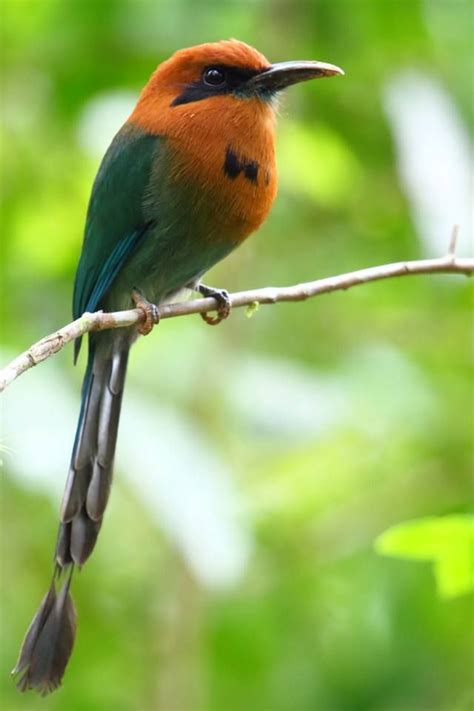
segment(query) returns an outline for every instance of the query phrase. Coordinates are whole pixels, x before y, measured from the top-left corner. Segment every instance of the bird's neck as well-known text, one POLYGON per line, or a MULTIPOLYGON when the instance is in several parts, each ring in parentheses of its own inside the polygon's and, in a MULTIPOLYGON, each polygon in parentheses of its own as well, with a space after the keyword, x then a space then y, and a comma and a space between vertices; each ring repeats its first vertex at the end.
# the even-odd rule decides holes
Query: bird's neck
POLYGON ((174 156, 171 179, 178 183, 182 181, 196 185, 205 197, 209 208, 214 211, 216 219, 221 223, 223 234, 233 233, 233 239, 242 240, 259 227, 268 214, 276 193, 277 185, 274 144, 275 126, 274 112, 270 106, 257 100, 230 99, 226 97, 215 97, 210 100, 172 107, 147 103, 145 95, 129 120, 147 132, 165 137, 169 147, 174 156))

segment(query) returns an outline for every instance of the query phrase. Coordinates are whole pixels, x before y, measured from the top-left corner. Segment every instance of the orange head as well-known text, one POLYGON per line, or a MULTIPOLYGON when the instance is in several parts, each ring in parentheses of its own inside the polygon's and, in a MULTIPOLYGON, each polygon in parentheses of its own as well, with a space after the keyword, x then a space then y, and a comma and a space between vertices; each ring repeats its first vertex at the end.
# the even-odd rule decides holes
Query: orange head
POLYGON ((237 113, 243 101, 256 109, 271 105, 271 100, 283 89, 292 84, 314 78, 343 74, 342 70, 333 65, 321 62, 309 61, 285 62, 272 64, 259 52, 245 43, 235 40, 227 40, 214 43, 208 43, 177 51, 167 60, 158 66, 142 93, 137 107, 133 115, 134 120, 151 129, 158 129, 163 122, 157 115, 158 110, 168 114, 170 121, 176 121, 180 115, 190 115, 188 108, 193 110, 192 117, 197 112, 212 110, 213 105, 232 107, 237 113), (187 105, 187 110, 178 110, 187 105))
POLYGON ((236 209, 227 209, 227 215, 241 224, 241 239, 255 229, 265 217, 275 196, 277 184, 274 155, 274 133, 275 115, 273 98, 283 89, 292 84, 313 78, 343 74, 342 70, 330 64, 306 61, 271 64, 261 53, 237 39, 199 45, 178 51, 156 69, 142 92, 129 122, 149 133, 165 136, 174 153, 173 169, 176 179, 194 180, 215 194, 218 189, 223 203, 236 209))

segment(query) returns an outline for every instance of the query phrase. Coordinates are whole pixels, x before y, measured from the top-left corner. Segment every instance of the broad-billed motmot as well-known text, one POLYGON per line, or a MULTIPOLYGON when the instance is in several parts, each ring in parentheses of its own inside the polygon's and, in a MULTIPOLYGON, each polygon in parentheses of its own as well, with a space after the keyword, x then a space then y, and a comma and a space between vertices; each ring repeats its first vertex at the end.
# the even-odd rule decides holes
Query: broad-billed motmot
MULTIPOLYGON (((110 491, 120 411, 129 351, 139 333, 148 333, 154 320, 154 304, 164 303, 185 287, 217 297, 221 319, 229 312, 227 292, 202 285, 201 276, 256 230, 267 216, 277 192, 274 140, 276 99, 281 90, 297 82, 344 73, 337 66, 315 61, 298 61, 270 64, 262 54, 242 42, 231 40, 197 46, 179 51, 157 67, 140 96, 135 108, 108 148, 94 183, 88 209, 83 246, 75 281, 73 303, 74 318, 99 309, 113 311, 130 308, 133 303, 145 311, 142 326, 94 333, 89 335, 87 367, 83 383, 81 408, 62 506, 52 583, 27 632, 14 673, 20 674, 17 687, 47 693, 59 686, 74 644, 76 616, 69 590, 74 567, 83 565, 94 549, 110 491)), ((76 341, 76 359, 81 341, 76 341)))

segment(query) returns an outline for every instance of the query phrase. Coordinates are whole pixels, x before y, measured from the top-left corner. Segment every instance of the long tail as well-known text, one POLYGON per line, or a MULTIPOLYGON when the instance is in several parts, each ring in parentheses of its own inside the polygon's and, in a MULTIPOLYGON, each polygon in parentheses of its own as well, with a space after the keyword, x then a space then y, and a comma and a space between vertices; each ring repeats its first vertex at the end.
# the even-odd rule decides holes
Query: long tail
POLYGON ((55 554, 55 567, 51 584, 25 636, 17 663, 12 674, 22 674, 17 684, 19 690, 36 689, 43 695, 59 687, 74 644, 76 624, 76 614, 69 590, 74 566, 83 564, 93 551, 101 525, 111 486, 114 457, 129 348, 129 342, 117 341, 113 350, 103 348, 99 340, 97 347, 91 346, 87 368, 83 383, 81 408, 66 486, 61 509, 61 520, 55 554), (65 581, 57 594, 55 586, 65 576, 65 581))

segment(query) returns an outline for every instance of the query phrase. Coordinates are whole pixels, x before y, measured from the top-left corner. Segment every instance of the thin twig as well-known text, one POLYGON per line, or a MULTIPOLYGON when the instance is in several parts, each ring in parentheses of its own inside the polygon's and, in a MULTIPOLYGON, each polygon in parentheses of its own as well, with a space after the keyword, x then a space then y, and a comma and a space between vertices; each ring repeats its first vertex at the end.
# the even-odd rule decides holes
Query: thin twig
POLYGON ((454 225, 452 231, 450 242, 448 248, 448 255, 452 260, 455 256, 458 242, 459 230, 459 225, 454 225))
MULTIPOLYGON (((368 268, 332 277, 286 287, 267 287, 230 294, 232 308, 282 302, 302 301, 326 293, 346 289, 373 281, 409 275, 440 273, 456 273, 471 276, 474 271, 474 258, 456 258, 455 251, 458 228, 454 228, 447 256, 435 259, 402 262, 368 268)), ((83 314, 80 318, 37 342, 7 365, 0 373, 0 392, 4 390, 11 382, 35 365, 57 353, 68 343, 85 334, 96 331, 134 326, 143 319, 143 312, 137 308, 131 310, 109 313, 99 312, 83 314)), ((205 313, 216 309, 218 305, 213 297, 189 301, 159 305, 158 310, 159 320, 192 314, 205 313)))

